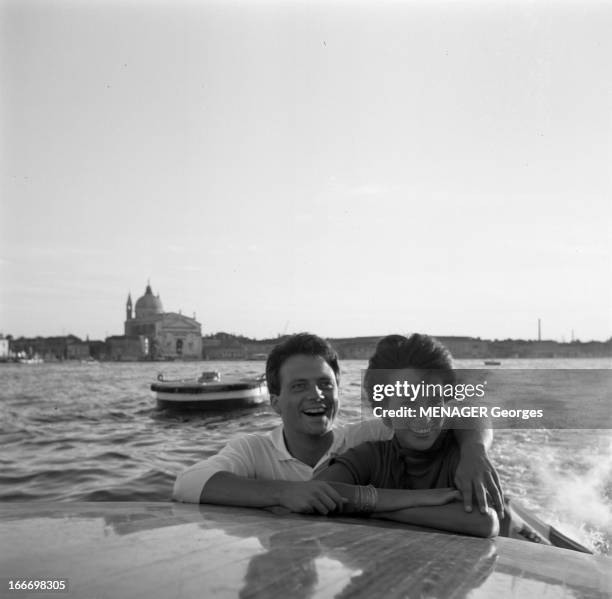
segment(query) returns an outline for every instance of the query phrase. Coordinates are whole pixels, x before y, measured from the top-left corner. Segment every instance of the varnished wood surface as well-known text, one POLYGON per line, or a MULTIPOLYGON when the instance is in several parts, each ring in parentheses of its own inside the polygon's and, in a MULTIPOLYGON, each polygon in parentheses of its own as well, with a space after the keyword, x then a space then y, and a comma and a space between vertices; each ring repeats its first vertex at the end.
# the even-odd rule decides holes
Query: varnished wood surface
POLYGON ((395 526, 389 523, 276 514, 258 510, 163 503, 65 503, 6 503, 0 505, 0 574, 3 596, 21 598, 29 595, 7 592, 5 579, 69 578, 69 594, 30 594, 34 597, 93 599, 246 597, 253 598, 396 598, 447 597, 476 599, 486 597, 543 597, 602 598, 612 596, 612 559, 506 539, 485 540, 395 526))

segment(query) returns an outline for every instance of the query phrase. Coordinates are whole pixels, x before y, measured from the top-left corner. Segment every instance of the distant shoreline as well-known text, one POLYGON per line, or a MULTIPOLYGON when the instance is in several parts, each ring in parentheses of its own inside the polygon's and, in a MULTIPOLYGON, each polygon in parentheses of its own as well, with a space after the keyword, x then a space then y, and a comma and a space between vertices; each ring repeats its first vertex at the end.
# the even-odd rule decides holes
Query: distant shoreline
MULTIPOLYGON (((257 340, 225 333, 202 337, 202 355, 198 357, 176 356, 152 355, 139 352, 126 352, 121 355, 112 355, 105 341, 82 340, 72 335, 61 337, 44 337, 10 339, 5 352, 0 352, 0 362, 35 362, 39 359, 45 362, 79 361, 84 362, 160 362, 212 360, 231 361, 264 361, 274 346, 284 338, 257 340)), ((437 336, 439 340, 447 346, 455 359, 473 359, 494 362, 511 359, 565 359, 612 358, 612 339, 605 342, 598 341, 561 343, 550 340, 487 340, 478 338, 437 336)), ((341 359, 367 359, 372 355, 381 336, 330 338, 341 359)), ((132 341, 140 348, 142 340, 138 337, 125 337, 126 341, 132 341)))

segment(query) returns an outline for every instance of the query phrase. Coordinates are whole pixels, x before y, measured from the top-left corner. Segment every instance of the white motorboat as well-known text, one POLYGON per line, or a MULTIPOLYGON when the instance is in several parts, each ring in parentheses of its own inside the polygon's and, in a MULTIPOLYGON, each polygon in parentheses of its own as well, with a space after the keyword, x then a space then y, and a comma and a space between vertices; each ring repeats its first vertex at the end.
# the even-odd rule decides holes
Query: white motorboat
POLYGON ((268 399, 268 392, 264 374, 254 378, 246 378, 230 377, 222 380, 220 375, 217 371, 203 372, 198 378, 190 379, 166 380, 162 374, 158 374, 158 380, 151 385, 151 389, 157 401, 158 407, 163 408, 208 410, 215 411, 237 409, 259 405, 268 399))

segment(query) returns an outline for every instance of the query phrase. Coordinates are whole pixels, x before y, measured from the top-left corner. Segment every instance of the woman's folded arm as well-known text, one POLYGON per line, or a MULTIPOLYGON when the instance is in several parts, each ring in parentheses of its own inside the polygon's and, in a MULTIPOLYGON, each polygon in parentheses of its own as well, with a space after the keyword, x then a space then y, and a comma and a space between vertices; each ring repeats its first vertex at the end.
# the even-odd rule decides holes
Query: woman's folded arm
POLYGON ((499 535, 499 522, 496 512, 489 507, 485 513, 477 512, 466 513, 461 502, 456 502, 437 506, 408 508, 390 512, 376 513, 374 517, 452 532, 487 538, 499 535))
POLYGON ((317 475, 316 480, 325 481, 343 497, 349 500, 342 506, 342 513, 357 513, 367 511, 375 513, 382 512, 390 512, 420 506, 438 506, 460 498, 459 492, 451 488, 425 489, 421 490, 391 489, 380 489, 372 490, 370 485, 358 485, 347 468, 342 463, 335 463, 317 475))

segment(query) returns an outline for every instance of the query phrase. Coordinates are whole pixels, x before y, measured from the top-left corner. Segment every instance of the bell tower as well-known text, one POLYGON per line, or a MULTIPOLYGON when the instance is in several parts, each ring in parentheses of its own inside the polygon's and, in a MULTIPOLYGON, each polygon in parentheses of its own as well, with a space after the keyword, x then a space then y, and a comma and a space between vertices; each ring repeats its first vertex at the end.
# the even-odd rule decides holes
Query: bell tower
POLYGON ((129 292, 126 304, 126 320, 132 320, 133 316, 132 307, 132 302, 131 295, 129 292))

